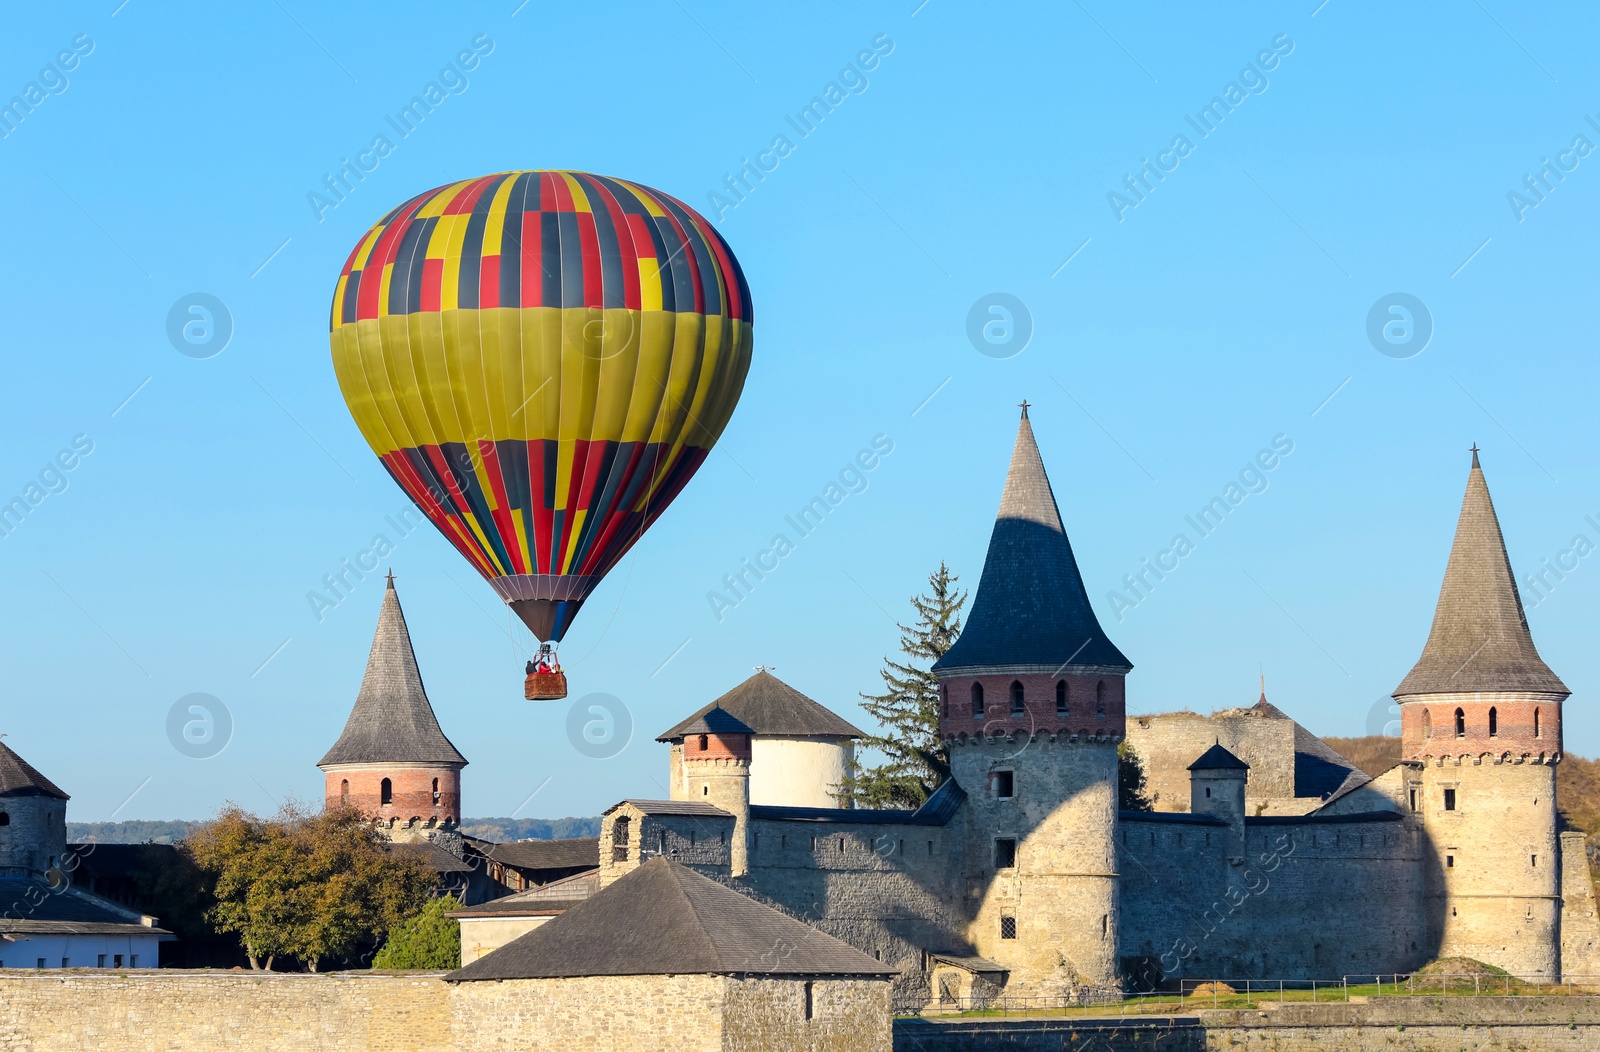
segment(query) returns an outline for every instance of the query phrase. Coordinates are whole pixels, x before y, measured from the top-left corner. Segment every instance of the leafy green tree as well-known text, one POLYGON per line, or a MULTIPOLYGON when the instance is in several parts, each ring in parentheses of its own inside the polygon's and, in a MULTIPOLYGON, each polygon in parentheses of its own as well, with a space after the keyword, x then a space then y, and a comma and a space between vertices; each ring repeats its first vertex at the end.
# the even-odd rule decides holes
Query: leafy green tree
POLYGON ((1130 742, 1125 739, 1117 747, 1118 767, 1118 805, 1120 810, 1135 811, 1154 811, 1153 800, 1146 795, 1147 779, 1143 760, 1130 742))
POLYGON ((206 916, 218 931, 238 933, 252 968, 270 970, 277 956, 296 958, 314 972, 324 959, 343 957, 383 936, 388 929, 416 911, 429 896, 435 877, 416 854, 390 850, 390 845, 356 810, 336 808, 313 814, 292 803, 267 820, 231 805, 185 841, 184 850, 209 880, 207 891, 215 903, 206 916))
POLYGON ((880 726, 880 734, 864 736, 859 745, 879 759, 869 767, 857 759, 847 771, 834 796, 857 806, 877 808, 917 808, 950 775, 949 758, 939 733, 940 691, 930 666, 947 652, 961 632, 960 614, 968 595, 955 587, 958 580, 943 563, 929 578, 929 592, 909 599, 916 617, 914 625, 899 624, 901 659, 886 657, 880 673, 884 689, 880 694, 862 694, 863 706, 880 726))
POLYGON ((461 967, 461 949, 459 923, 445 914, 462 907, 462 902, 450 894, 427 902, 417 914, 392 928, 383 946, 373 960, 371 967, 381 969, 455 969, 461 967))

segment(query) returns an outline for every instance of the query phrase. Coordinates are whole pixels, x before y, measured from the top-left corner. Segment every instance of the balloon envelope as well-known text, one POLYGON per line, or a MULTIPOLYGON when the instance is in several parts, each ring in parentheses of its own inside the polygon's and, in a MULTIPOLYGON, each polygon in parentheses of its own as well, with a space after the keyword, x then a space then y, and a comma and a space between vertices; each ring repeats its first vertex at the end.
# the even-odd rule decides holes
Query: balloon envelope
POLYGON ((752 352, 751 305, 745 279, 731 250, 707 220, 674 198, 637 184, 575 171, 507 172, 458 182, 417 196, 386 215, 361 239, 346 264, 333 298, 330 339, 336 375, 355 422, 395 481, 541 640, 560 641, 585 598, 683 488, 723 431, 741 392, 752 352))

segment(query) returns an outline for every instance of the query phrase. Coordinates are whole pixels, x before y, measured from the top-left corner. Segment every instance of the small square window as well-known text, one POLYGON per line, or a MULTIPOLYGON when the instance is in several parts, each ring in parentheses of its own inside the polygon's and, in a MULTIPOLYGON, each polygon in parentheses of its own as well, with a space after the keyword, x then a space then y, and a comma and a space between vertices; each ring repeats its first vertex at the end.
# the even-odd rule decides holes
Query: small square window
POLYGON ((1444 810, 1448 811, 1452 811, 1456 810, 1457 802, 1456 790, 1452 788, 1443 789, 1444 810))
POLYGON ((99 954, 97 957, 97 967, 102 968, 106 968, 107 954, 99 954))
POLYGON ((993 775, 996 798, 1007 799, 1014 797, 1014 771, 996 771, 993 775))
POLYGON ((61 957, 61 968, 65 969, 70 967, 70 958, 66 957, 61 957))
POLYGON ((1000 927, 1000 937, 1004 940, 1013 940, 1017 938, 1016 930, 1016 919, 1014 915, 1007 914, 1001 916, 1000 927))
POLYGON ((42 957, 37 958, 37 968, 42 969, 46 968, 46 958, 42 957))
POLYGON ((114 957, 114 968, 123 968, 123 955, 117 953, 114 957))
POLYGON ((1455 859, 1453 855, 1447 855, 1446 860, 1446 868, 1454 868, 1455 859))
POLYGON ((1017 842, 1015 838, 996 838, 995 843, 995 869, 1007 869, 1014 868, 1016 863, 1016 852, 1017 842))

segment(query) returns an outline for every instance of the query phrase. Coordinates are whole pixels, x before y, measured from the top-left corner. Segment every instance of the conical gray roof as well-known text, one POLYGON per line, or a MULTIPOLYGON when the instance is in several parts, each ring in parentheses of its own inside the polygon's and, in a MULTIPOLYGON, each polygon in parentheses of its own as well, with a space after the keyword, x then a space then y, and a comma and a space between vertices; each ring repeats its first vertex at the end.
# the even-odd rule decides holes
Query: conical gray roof
POLYGON ((5 744, 0 743, 0 796, 19 796, 40 795, 65 800, 71 799, 68 795, 5 744))
POLYGON ((980 582, 964 630, 952 647, 933 667, 940 672, 973 667, 1030 665, 1056 668, 1078 666, 1131 669, 1131 663, 1107 637, 1093 612, 1024 408, 1004 490, 980 582))
POLYGON ((317 765, 321 767, 338 764, 416 762, 466 765, 466 761, 441 730, 425 692, 401 607, 391 578, 385 592, 369 659, 358 696, 340 738, 317 765))
POLYGON ((863 737, 862 732, 842 718, 762 668, 753 675, 717 699, 705 705, 656 739, 663 742, 681 739, 687 734, 704 732, 697 727, 698 720, 719 708, 746 726, 748 733, 770 736, 803 736, 853 738, 863 737))
POLYGON ((1249 770, 1248 764, 1218 742, 1211 747, 1187 768, 1191 771, 1218 770, 1249 770))
POLYGON ((888 978, 897 971, 841 941, 666 858, 654 858, 548 922, 444 978, 451 982, 511 979, 637 975, 845 975, 888 978))
POLYGON ((1473 692, 1546 692, 1566 695, 1571 692, 1540 657, 1531 637, 1502 534, 1475 449, 1465 495, 1432 627, 1421 658, 1394 693, 1400 695, 1473 692))

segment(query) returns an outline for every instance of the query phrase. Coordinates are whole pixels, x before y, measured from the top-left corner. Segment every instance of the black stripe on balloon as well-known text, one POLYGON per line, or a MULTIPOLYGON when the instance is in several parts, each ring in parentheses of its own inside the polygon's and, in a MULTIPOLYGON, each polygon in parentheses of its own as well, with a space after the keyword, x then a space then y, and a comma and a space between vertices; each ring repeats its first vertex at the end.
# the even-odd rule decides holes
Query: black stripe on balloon
POLYGON ((686 210, 674 201, 663 199, 662 205, 676 216, 684 229, 694 253, 703 299, 701 310, 704 315, 720 315, 724 313, 720 266, 708 247, 700 230, 686 210))
POLYGON ((524 173, 515 177, 515 182, 509 193, 502 227, 500 263, 500 288, 499 301, 502 306, 521 307, 522 229, 525 198, 531 180, 536 178, 530 173, 524 173))
POLYGON ((480 290, 483 240, 487 221, 487 214, 493 202, 498 187, 505 179, 498 176, 482 189, 470 214, 464 236, 458 268, 458 283, 457 306, 463 309, 478 309, 481 305, 481 295, 480 290))
POLYGON ((653 227, 657 230, 666 250, 661 257, 664 270, 662 277, 663 291, 663 309, 669 311, 689 311, 693 309, 694 299, 694 281, 689 262, 685 257, 689 251, 673 225, 672 220, 666 217, 651 217, 653 227))
POLYGON ((542 210, 539 214, 541 245, 541 306, 562 307, 561 235, 559 229, 559 214, 542 210))
POLYGON ((487 499, 474 468, 473 452, 465 443, 448 442, 438 445, 442 456, 471 513, 494 549, 495 560, 504 572, 510 572, 512 564, 505 549, 505 544, 499 533, 498 523, 493 519, 487 499))
POLYGON ((388 314, 410 314, 419 307, 422 270, 422 257, 425 253, 428 235, 432 232, 435 219, 411 220, 402 236, 390 274, 388 314))
POLYGON ((563 308, 584 306, 584 273, 581 236, 578 227, 578 214, 569 212, 557 214, 560 252, 559 261, 560 297, 556 304, 563 308))
POLYGON ((612 476, 619 459, 619 443, 611 441, 598 441, 590 444, 585 459, 585 476, 592 471, 597 480, 603 479, 591 493, 586 505, 587 512, 580 535, 573 540, 571 565, 575 567, 581 565, 589 549, 603 533, 609 521, 612 509, 610 499, 616 487, 616 481, 612 476), (594 465, 596 447, 599 447, 598 465, 594 465))
POLYGON ((602 306, 609 308, 626 307, 621 242, 615 225, 616 219, 610 207, 615 203, 608 190, 602 185, 597 184, 589 188, 595 222, 602 283, 602 306))
POLYGON ((341 310, 340 324, 353 324, 357 319, 357 308, 361 277, 364 272, 360 270, 353 270, 348 274, 341 310))

